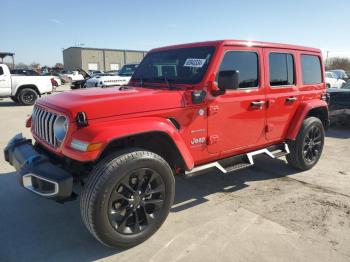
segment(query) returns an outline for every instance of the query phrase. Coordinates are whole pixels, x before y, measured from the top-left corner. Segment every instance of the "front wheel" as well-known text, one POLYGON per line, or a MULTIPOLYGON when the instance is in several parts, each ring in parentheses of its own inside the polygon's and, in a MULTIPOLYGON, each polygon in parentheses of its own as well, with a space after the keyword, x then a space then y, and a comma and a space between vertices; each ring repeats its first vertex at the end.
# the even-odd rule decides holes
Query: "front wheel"
POLYGON ((91 173, 82 193, 80 202, 82 218, 87 228, 97 240, 108 246, 115 247, 119 246, 128 247, 136 245, 144 241, 156 232, 166 218, 169 212, 173 202, 175 191, 175 182, 172 170, 165 160, 152 152, 139 150, 131 150, 126 153, 117 153, 105 160, 100 162, 91 173))
POLYGON ((324 142, 325 133, 323 125, 320 119, 314 117, 310 117, 305 119, 301 127, 297 137, 295 141, 289 141, 290 154, 287 155, 286 158, 288 162, 292 167, 302 170, 308 170, 312 168, 318 161, 322 153, 324 142))

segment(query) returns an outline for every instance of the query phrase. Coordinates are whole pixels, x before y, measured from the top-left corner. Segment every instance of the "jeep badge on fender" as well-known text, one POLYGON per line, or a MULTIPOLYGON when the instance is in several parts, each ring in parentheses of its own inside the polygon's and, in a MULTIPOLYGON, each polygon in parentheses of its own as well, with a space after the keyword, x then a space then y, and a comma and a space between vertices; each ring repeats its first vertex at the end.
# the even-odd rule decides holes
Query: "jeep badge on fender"
POLYGON ((261 153, 276 158, 285 156, 290 165, 300 170, 310 169, 319 161, 324 144, 325 130, 329 123, 327 102, 322 99, 325 95, 324 66, 321 51, 317 49, 292 45, 245 41, 226 40, 187 44, 156 49, 149 51, 132 76, 128 85, 103 89, 93 89, 65 92, 38 99, 26 124, 31 130, 35 143, 19 134, 10 141, 4 151, 5 158, 17 171, 21 186, 42 197, 62 202, 80 198, 81 218, 89 232, 99 241, 108 246, 130 247, 141 243, 154 234, 164 222, 174 201, 175 189, 175 175, 196 176, 211 168, 216 168, 218 173, 227 173, 253 165, 255 156, 261 153), (73 183, 82 188, 81 193, 73 192, 73 183))

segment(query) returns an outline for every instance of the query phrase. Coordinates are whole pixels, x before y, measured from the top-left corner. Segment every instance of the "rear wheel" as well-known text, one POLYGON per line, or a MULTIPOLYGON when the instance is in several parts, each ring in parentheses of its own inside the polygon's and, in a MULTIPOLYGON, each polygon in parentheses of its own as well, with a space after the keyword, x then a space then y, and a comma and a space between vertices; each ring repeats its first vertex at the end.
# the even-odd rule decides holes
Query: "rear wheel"
POLYGON ((303 170, 307 170, 312 168, 318 161, 322 153, 323 148, 324 144, 324 140, 325 134, 323 125, 320 119, 314 117, 310 117, 305 119, 295 141, 289 141, 290 154, 287 155, 286 158, 288 162, 292 167, 303 170))
POLYGON ((175 190, 175 185, 173 173, 167 162, 159 156, 149 151, 133 150, 126 153, 118 153, 111 157, 99 163, 91 174, 87 183, 82 193, 80 202, 82 218, 89 231, 101 242, 106 245, 115 247, 120 246, 127 247, 136 245, 144 241, 157 231, 166 218, 173 202, 175 190))
POLYGON ((21 90, 20 91, 16 97, 20 104, 25 105, 33 105, 37 99, 38 98, 38 94, 37 93, 34 89, 29 88, 25 88, 21 90))

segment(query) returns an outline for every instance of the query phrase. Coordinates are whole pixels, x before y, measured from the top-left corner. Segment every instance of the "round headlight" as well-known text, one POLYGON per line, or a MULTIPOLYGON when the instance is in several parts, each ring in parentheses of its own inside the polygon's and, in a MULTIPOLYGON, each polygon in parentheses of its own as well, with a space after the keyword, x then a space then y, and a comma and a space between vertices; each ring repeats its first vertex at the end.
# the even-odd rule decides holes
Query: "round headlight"
POLYGON ((68 128, 68 122, 66 117, 64 116, 61 116, 57 117, 54 123, 54 134, 56 139, 60 142, 62 142, 66 135, 68 128))

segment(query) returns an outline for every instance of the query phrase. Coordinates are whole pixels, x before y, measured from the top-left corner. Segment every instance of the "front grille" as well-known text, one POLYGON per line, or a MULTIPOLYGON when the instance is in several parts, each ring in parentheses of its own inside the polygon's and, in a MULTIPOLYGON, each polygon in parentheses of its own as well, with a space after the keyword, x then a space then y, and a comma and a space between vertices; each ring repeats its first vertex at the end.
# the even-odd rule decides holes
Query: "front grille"
POLYGON ((32 122, 33 130, 35 134, 46 142, 54 147, 57 147, 58 143, 59 142, 55 139, 54 132, 54 123, 58 115, 45 109, 39 108, 40 107, 35 107, 33 111, 32 118, 32 122))

